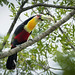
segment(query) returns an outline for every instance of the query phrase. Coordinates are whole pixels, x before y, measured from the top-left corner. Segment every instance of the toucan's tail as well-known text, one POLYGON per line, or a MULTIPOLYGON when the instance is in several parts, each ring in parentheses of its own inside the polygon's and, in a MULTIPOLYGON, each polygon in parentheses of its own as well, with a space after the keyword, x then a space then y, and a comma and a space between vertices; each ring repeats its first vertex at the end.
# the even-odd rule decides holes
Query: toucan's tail
POLYGON ((17 60, 17 54, 18 53, 14 54, 8 57, 6 64, 6 68, 10 70, 15 69, 17 60))
POLYGON ((17 58, 17 54, 18 53, 14 54, 8 57, 6 65, 7 69, 8 69, 10 70, 15 69, 16 65, 17 58))

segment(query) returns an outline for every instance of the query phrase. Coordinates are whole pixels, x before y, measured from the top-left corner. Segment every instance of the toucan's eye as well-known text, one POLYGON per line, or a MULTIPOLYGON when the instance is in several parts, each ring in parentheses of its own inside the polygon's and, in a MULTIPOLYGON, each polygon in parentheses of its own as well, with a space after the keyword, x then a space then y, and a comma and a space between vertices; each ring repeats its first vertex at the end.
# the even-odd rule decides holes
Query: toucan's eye
POLYGON ((42 21, 43 21, 43 18, 42 20, 41 15, 37 15, 37 18, 42 21))
POLYGON ((38 18, 41 18, 41 15, 37 15, 38 18))
POLYGON ((42 21, 43 21, 43 18, 42 20, 41 15, 37 15, 38 19, 42 21))
POLYGON ((39 16, 39 19, 41 19, 41 16, 39 16))

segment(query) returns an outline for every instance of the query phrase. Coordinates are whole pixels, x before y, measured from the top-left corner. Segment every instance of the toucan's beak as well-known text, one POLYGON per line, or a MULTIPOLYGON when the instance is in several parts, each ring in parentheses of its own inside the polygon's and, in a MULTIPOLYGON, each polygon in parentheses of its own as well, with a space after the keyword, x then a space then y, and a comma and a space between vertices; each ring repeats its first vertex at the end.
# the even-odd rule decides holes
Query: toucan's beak
POLYGON ((44 20, 50 20, 54 21, 53 17, 52 17, 49 15, 41 15, 41 19, 44 20))

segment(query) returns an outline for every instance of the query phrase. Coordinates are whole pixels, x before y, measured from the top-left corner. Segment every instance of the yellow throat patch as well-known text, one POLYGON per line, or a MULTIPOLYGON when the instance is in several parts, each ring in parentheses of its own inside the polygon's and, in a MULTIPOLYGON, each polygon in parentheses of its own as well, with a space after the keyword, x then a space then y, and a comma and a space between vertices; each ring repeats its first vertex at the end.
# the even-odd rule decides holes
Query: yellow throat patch
POLYGON ((36 25, 38 22, 35 18, 35 17, 31 19, 27 24, 28 25, 25 25, 24 29, 28 32, 30 33, 36 25))

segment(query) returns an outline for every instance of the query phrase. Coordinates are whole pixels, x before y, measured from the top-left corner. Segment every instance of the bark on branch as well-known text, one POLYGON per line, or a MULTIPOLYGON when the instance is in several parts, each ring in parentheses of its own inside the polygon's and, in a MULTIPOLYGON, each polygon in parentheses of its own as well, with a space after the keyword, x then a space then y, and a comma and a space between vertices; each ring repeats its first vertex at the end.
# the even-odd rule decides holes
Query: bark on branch
POLYGON ((30 40, 20 45, 13 49, 8 50, 10 51, 5 52, 1 52, 0 55, 0 59, 11 55, 16 53, 17 52, 18 52, 27 47, 37 42, 45 37, 51 33, 56 29, 59 27, 68 20, 75 14, 75 10, 72 11, 72 12, 67 15, 62 19, 56 23, 51 27, 44 32, 40 34, 40 35, 36 37, 32 40, 30 40))
POLYGON ((35 4, 31 6, 28 6, 22 9, 22 12, 36 7, 40 6, 49 7, 56 8, 69 9, 74 9, 75 11, 75 7, 73 6, 65 6, 55 5, 49 4, 37 3, 39 4, 35 4))

